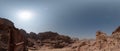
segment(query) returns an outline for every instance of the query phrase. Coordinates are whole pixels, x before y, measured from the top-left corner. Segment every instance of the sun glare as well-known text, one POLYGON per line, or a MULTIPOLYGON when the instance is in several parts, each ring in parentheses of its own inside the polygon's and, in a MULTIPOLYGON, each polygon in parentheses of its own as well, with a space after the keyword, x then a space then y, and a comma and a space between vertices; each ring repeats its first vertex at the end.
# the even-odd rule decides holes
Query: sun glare
POLYGON ((25 20, 29 20, 33 17, 33 13, 30 11, 20 11, 18 14, 19 19, 25 20))

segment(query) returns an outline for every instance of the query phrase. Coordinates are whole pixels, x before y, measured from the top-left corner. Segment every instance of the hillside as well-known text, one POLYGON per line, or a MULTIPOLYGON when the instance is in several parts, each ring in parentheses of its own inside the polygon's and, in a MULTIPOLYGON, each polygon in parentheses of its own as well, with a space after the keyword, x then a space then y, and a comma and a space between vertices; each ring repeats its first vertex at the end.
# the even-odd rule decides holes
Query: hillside
POLYGON ((19 32, 20 33, 25 36, 26 43, 25 41, 25 43, 28 50, 29 48, 29 51, 36 51, 34 50, 39 51, 120 51, 120 27, 119 27, 114 31, 113 31, 109 37, 106 33, 99 31, 96 32, 96 39, 86 39, 80 40, 77 38, 72 38, 68 36, 62 35, 56 32, 49 31, 47 32, 41 32, 37 34, 33 32, 27 33, 25 30, 21 29, 15 27, 13 22, 11 22, 11 21, 4 18, 0 18, 0 51, 6 51, 8 48, 7 49, 8 45, 9 37, 9 33, 11 33, 11 32, 8 31, 11 30, 15 30, 12 33, 19 32))

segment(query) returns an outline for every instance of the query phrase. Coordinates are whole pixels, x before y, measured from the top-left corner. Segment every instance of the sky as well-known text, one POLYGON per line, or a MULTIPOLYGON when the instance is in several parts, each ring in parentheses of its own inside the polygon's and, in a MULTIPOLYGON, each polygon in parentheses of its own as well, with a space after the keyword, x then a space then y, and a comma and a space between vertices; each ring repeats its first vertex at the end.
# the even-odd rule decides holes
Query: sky
POLYGON ((120 27, 120 1, 118 0, 0 0, 0 17, 6 18, 12 21, 17 28, 23 29, 27 31, 28 33, 32 31, 33 32, 37 33, 41 32, 50 31, 57 32, 61 34, 66 35, 73 37, 86 38, 94 38, 95 36, 96 31, 100 30, 107 33, 109 35, 111 35, 112 31, 114 31, 119 25, 120 27), (24 20, 20 18, 19 19, 18 13, 19 15, 19 11, 23 11, 26 10, 32 13, 35 16, 33 16, 29 19, 24 20))

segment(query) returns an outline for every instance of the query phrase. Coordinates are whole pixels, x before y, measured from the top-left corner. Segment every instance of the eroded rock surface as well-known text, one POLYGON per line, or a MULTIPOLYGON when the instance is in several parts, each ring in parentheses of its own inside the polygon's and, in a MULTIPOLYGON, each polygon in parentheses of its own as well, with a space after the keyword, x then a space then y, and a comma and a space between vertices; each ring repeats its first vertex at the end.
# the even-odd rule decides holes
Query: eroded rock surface
MULTIPOLYGON (((37 34, 33 32, 27 33, 25 30, 21 29, 15 28, 14 24, 9 20, 2 18, 0 18, 0 51, 5 51, 7 49, 8 45, 8 44, 10 29, 14 29, 14 33, 18 33, 18 32, 22 34, 26 37, 27 44, 28 48, 33 50, 37 49, 41 50, 40 49, 56 49, 60 51, 63 50, 63 48, 66 51, 120 51, 120 26, 114 31, 110 34, 112 35, 107 35, 106 33, 99 31, 96 32, 96 38, 94 39, 85 39, 81 40, 77 39, 72 39, 71 37, 63 35, 61 35, 55 32, 51 32, 51 31, 39 33, 37 34), (66 50, 65 49, 69 49, 67 50, 66 50)), ((47 51, 49 50, 45 50, 47 51)))
POLYGON ((25 42, 26 44, 25 39, 25 37, 21 31, 13 25, 15 24, 13 23, 9 20, 4 18, 0 18, 0 51, 5 51, 3 50, 7 51, 5 50, 12 51, 17 51, 19 49, 20 51, 20 49, 23 50, 24 50, 24 49, 26 45, 25 42), (22 47, 18 46, 20 43, 20 42, 24 42, 20 44, 22 45, 20 46, 22 47), (19 47, 20 47, 21 48, 19 48, 19 47))
MULTIPOLYGON (((86 44, 81 46, 81 44, 77 47, 79 47, 78 50, 79 51, 120 51, 120 27, 119 27, 114 31, 113 32, 110 36, 107 36, 107 34, 103 32, 99 31, 96 32, 96 40, 94 41, 92 41, 92 43, 88 43, 88 41, 86 41, 84 43, 86 42, 86 44)), ((89 41, 90 42, 92 40, 89 41)))

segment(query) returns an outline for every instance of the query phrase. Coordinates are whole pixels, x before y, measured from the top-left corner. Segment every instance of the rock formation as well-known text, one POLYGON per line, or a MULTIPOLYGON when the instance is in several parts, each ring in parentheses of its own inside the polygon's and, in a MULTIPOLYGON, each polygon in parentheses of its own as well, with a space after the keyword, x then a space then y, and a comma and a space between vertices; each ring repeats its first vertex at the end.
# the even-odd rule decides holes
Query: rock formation
POLYGON ((67 51, 120 51, 120 26, 114 31, 113 31, 111 35, 108 36, 106 33, 99 31, 96 32, 96 39, 86 39, 80 40, 77 38, 72 39, 71 37, 63 35, 58 34, 60 33, 52 32, 51 31, 39 33, 37 34, 33 32, 27 33, 25 30, 21 29, 15 28, 14 23, 13 23, 9 20, 2 18, 0 18, 0 51, 6 51, 8 48, 9 34, 11 29, 14 31, 11 33, 16 34, 21 34, 25 36, 25 38, 24 36, 26 42, 24 43, 28 43, 25 45, 29 48, 27 49, 32 49, 32 50, 45 48, 46 49, 68 49, 70 50, 64 50, 67 51))
POLYGON ((120 27, 118 27, 112 34, 111 36, 107 36, 106 33, 100 32, 102 31, 97 31, 96 34, 96 40, 94 41, 88 40, 90 41, 85 41, 78 45, 79 49, 78 47, 78 51, 120 51, 120 27), (93 43, 87 43, 91 41, 93 43))
POLYGON ((49 48, 62 48, 68 46, 69 44, 72 44, 72 39, 69 36, 59 35, 58 33, 52 32, 50 30, 49 32, 38 33, 39 34, 31 33, 29 34, 29 41, 30 41, 29 44, 31 44, 31 46, 34 46, 34 45, 38 47, 37 45, 39 45, 39 47, 43 47, 44 45, 45 47, 49 47, 49 48), (38 44, 36 45, 36 44, 38 44), (31 43, 30 43, 31 42, 31 43))
POLYGON ((9 29, 10 31, 9 27, 14 27, 12 22, 6 19, 2 18, 0 18, 0 49, 3 49, 1 50, 6 49, 7 49, 8 41, 8 39, 9 29))
POLYGON ((4 18, 0 18, 0 50, 4 51, 2 50, 12 51, 25 50, 26 43, 25 45, 26 42, 25 41, 25 36, 23 36, 23 32, 22 34, 18 28, 15 28, 14 23, 11 22, 11 21, 4 18))
MULTIPOLYGON (((8 46, 9 36, 11 32, 13 36, 14 33, 15 36, 11 38, 13 38, 18 37, 16 38, 15 42, 16 40, 16 42, 20 40, 17 40, 17 38, 19 39, 23 39, 20 35, 20 34, 26 36, 24 37, 25 39, 23 40, 27 41, 25 43, 27 44, 25 45, 29 47, 27 48, 32 47, 32 50, 34 47, 34 49, 43 47, 56 48, 62 48, 70 46, 74 41, 68 36, 61 35, 55 32, 50 32, 52 31, 40 33, 37 34, 33 32, 27 33, 25 30, 16 28, 14 25, 15 24, 11 22, 11 21, 4 18, 0 18, 0 51, 7 50, 8 48, 8 46), (9 31, 12 30, 12 32, 9 31)), ((12 40, 11 42, 13 42, 12 40)))

